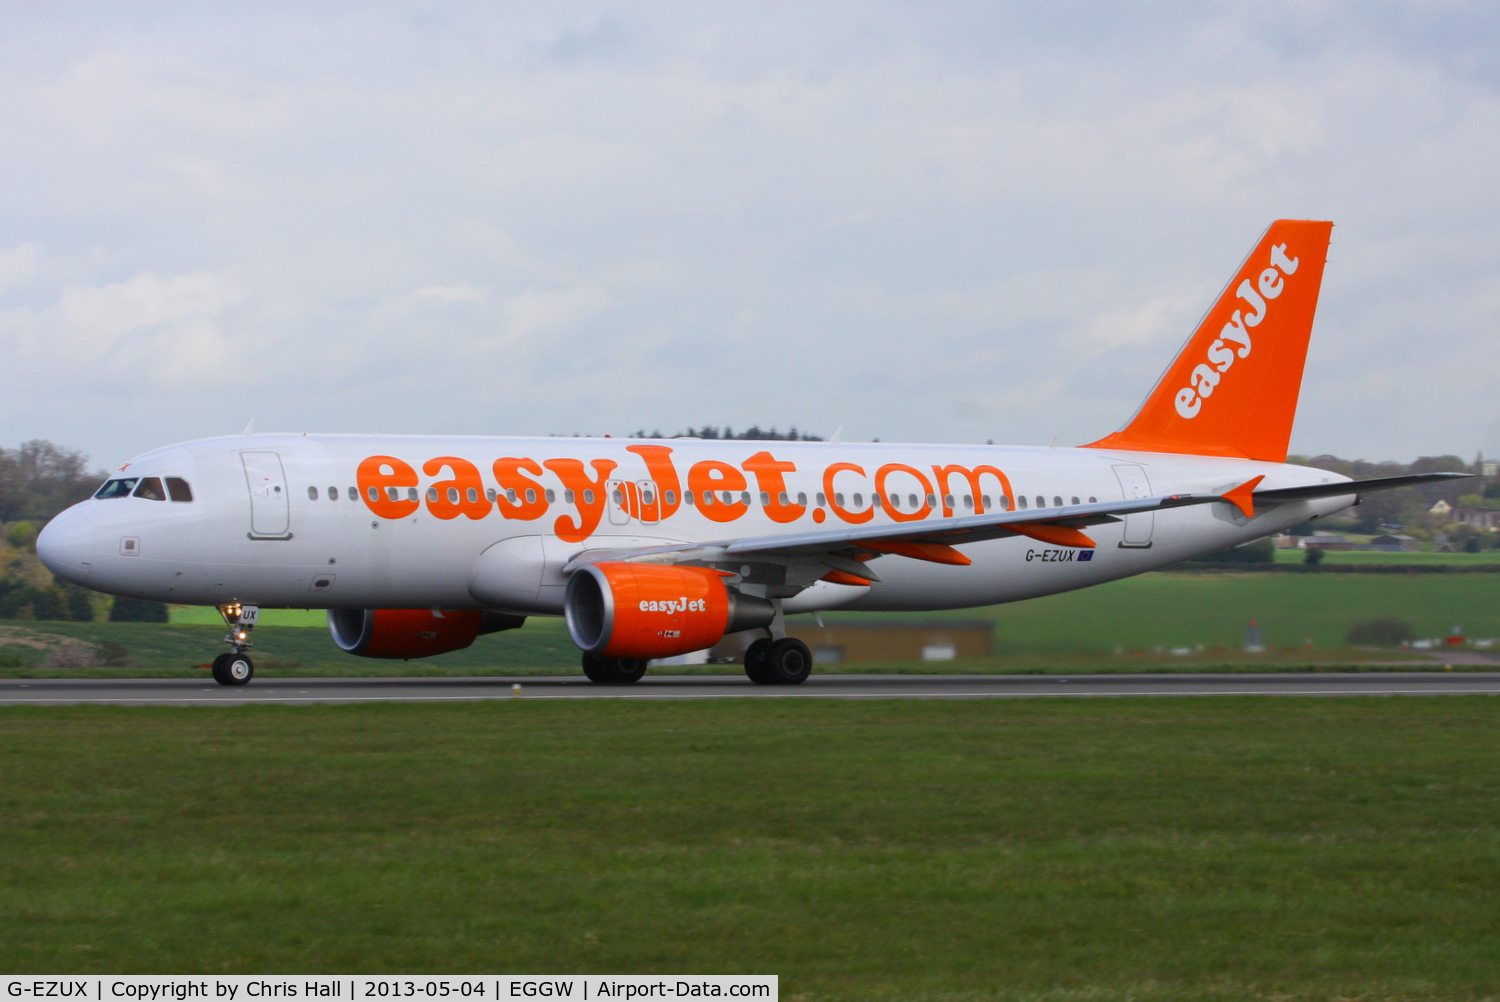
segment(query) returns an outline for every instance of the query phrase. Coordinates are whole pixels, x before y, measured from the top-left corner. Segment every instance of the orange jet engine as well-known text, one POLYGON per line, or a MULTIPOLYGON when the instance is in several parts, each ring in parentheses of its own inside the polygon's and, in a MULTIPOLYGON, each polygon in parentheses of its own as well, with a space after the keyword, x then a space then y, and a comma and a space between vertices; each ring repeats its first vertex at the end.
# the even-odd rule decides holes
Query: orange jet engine
POLYGON ((337 645, 347 653, 369 658, 400 659, 425 658, 469 647, 479 635, 520 627, 525 617, 473 610, 397 609, 329 609, 328 614, 329 629, 337 645))
POLYGON ((564 614, 572 640, 586 653, 607 658, 644 659, 663 658, 711 647, 727 633, 768 625, 774 617, 774 608, 767 599, 745 595, 726 587, 722 573, 705 568, 614 562, 584 565, 569 579, 564 599, 564 614))

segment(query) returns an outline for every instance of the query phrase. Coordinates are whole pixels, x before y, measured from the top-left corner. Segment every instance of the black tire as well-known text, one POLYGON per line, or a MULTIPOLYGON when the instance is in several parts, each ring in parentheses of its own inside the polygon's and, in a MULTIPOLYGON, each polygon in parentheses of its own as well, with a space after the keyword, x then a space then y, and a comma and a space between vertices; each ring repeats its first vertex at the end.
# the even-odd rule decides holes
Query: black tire
POLYGON ((582 657, 582 669, 587 678, 592 682, 598 684, 607 684, 612 681, 612 672, 606 667, 608 663, 607 659, 602 659, 594 655, 585 653, 582 657))
POLYGON ((585 675, 595 684, 631 684, 640 680, 646 672, 647 661, 640 659, 626 659, 606 658, 585 654, 582 659, 582 664, 585 675))
POLYGON ((771 639, 763 637, 756 640, 745 650, 744 661, 746 674, 753 683, 760 685, 773 684, 775 681, 768 672, 766 665, 769 653, 773 643, 771 639))
POLYGON ((253 661, 246 654, 230 654, 224 656, 223 666, 217 679, 222 685, 239 686, 247 685, 253 677, 254 671, 253 661))
POLYGON ((812 655, 807 645, 800 640, 793 638, 785 638, 772 644, 765 661, 765 669, 767 674, 775 684, 791 685, 800 684, 809 676, 812 664, 812 655))
POLYGON ((212 665, 212 676, 215 682, 221 685, 228 685, 232 684, 228 679, 226 672, 227 663, 232 656, 230 653, 223 653, 216 657, 212 665))
POLYGON ((619 684, 632 684, 637 682, 645 675, 648 662, 644 659, 614 659, 615 669, 615 681, 619 684))

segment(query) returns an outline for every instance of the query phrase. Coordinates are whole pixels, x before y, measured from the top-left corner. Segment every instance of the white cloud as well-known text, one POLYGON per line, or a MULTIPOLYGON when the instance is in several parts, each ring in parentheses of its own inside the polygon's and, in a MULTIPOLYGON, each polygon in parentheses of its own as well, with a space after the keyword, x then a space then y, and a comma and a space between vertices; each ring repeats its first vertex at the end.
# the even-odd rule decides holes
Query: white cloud
POLYGON ((1495 274, 1500 274, 1500 61, 1496 15, 1481 7, 1336 4, 1067 9, 1019 3, 981 6, 827 5, 749 10, 669 4, 327 8, 161 6, 149 18, 101 7, 87 25, 46 6, 18 14, 1 42, 0 110, 9 139, 0 177, 13 211, 0 234, 0 352, 27 387, 0 405, 9 438, 52 437, 109 460, 171 440, 239 429, 252 413, 295 429, 532 432, 786 423, 859 437, 1078 442, 1099 436, 1129 414, 1263 227, 1278 215, 1334 218, 1336 229, 1294 447, 1391 458, 1478 447, 1498 415, 1486 375, 1497 370, 1495 274), (172 387, 173 406, 118 408, 122 387, 172 387), (1425 402, 1442 385, 1444 415, 1425 402))

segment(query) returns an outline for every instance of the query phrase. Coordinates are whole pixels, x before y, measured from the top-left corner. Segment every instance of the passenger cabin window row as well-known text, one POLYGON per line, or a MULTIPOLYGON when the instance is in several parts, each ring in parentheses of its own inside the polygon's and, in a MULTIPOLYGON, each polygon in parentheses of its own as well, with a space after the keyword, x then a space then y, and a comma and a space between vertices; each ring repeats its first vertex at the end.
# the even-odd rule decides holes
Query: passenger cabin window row
MULTIPOLYGON (((175 477, 166 478, 166 495, 158 477, 110 479, 96 494, 95 498, 134 496, 155 500, 192 501, 192 492, 186 481, 175 477)), ((901 496, 893 493, 884 498, 876 493, 870 496, 871 507, 918 511, 921 507, 938 508, 938 499, 934 494, 901 496)), ((723 491, 684 492, 682 500, 686 505, 751 504, 752 496, 749 491, 735 492, 723 491)), ((985 493, 978 498, 984 511, 994 511, 996 499, 1000 511, 1012 510, 1012 499, 1006 494, 995 499, 985 493)), ((462 495, 457 487, 448 487, 445 497, 450 504, 459 504, 461 496, 472 504, 479 500, 476 488, 467 488, 462 495)), ((950 511, 960 502, 966 511, 975 509, 975 496, 945 494, 942 504, 950 511)), ((1047 498, 1040 494, 1029 500, 1025 495, 1016 497, 1016 507, 1026 511, 1033 502, 1037 509, 1047 508, 1047 498)), ((440 496, 436 487, 428 487, 425 493, 426 501, 436 503, 440 496)), ((329 486, 325 497, 332 502, 340 500, 340 488, 329 486)), ((781 491, 776 498, 780 507, 790 507, 790 493, 781 491)), ((524 495, 526 504, 536 504, 538 495, 534 489, 526 488, 524 495)), ((392 502, 402 500, 399 487, 387 487, 387 495, 392 502)), ((864 494, 857 492, 852 495, 853 509, 864 508, 864 494)), ((624 492, 617 488, 610 495, 616 505, 625 505, 624 492)), ((821 509, 829 504, 826 494, 818 491, 815 495, 816 506, 821 509)), ((835 491, 832 503, 841 508, 846 507, 846 495, 835 491)), ((677 503, 676 491, 663 492, 663 499, 669 507, 677 503)), ((505 491, 506 501, 519 504, 520 496, 514 488, 505 491)), ((359 501, 358 488, 348 487, 343 496, 352 501, 359 501)), ((555 503, 558 495, 551 488, 542 493, 548 505, 555 503)), ((769 493, 763 491, 758 493, 761 505, 768 508, 772 502, 769 493)), ((797 492, 796 505, 806 507, 809 499, 805 492, 797 492)), ((378 487, 370 486, 367 492, 370 502, 379 501, 378 487)), ((319 501, 319 488, 307 487, 308 500, 319 501)), ((485 499, 492 504, 497 501, 497 491, 492 488, 485 491, 485 499)), ((573 490, 564 490, 563 503, 576 503, 573 490)), ((419 500, 417 488, 406 488, 407 500, 419 500)), ((645 504, 655 504, 654 495, 648 490, 641 495, 645 504)), ((594 504, 594 492, 586 489, 583 494, 585 504, 594 504)), ((1063 496, 1052 496, 1052 507, 1063 507, 1063 496)), ((1072 495, 1068 503, 1079 506, 1081 498, 1072 495)), ((1087 503, 1097 504, 1096 496, 1088 496, 1087 503)))
POLYGON ((179 477, 168 477, 162 478, 153 476, 136 478, 116 478, 108 481, 93 495, 97 499, 111 499, 129 496, 149 500, 188 503, 193 501, 193 493, 187 481, 179 477))

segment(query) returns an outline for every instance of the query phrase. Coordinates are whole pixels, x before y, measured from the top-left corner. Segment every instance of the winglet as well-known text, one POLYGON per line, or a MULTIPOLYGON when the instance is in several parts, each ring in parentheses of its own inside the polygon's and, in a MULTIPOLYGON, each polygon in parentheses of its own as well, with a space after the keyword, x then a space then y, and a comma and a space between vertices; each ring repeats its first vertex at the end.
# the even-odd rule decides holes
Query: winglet
POLYGON ((1254 518, 1253 491, 1263 480, 1265 475, 1260 475, 1222 494, 1222 498, 1232 504, 1247 518, 1254 518))

